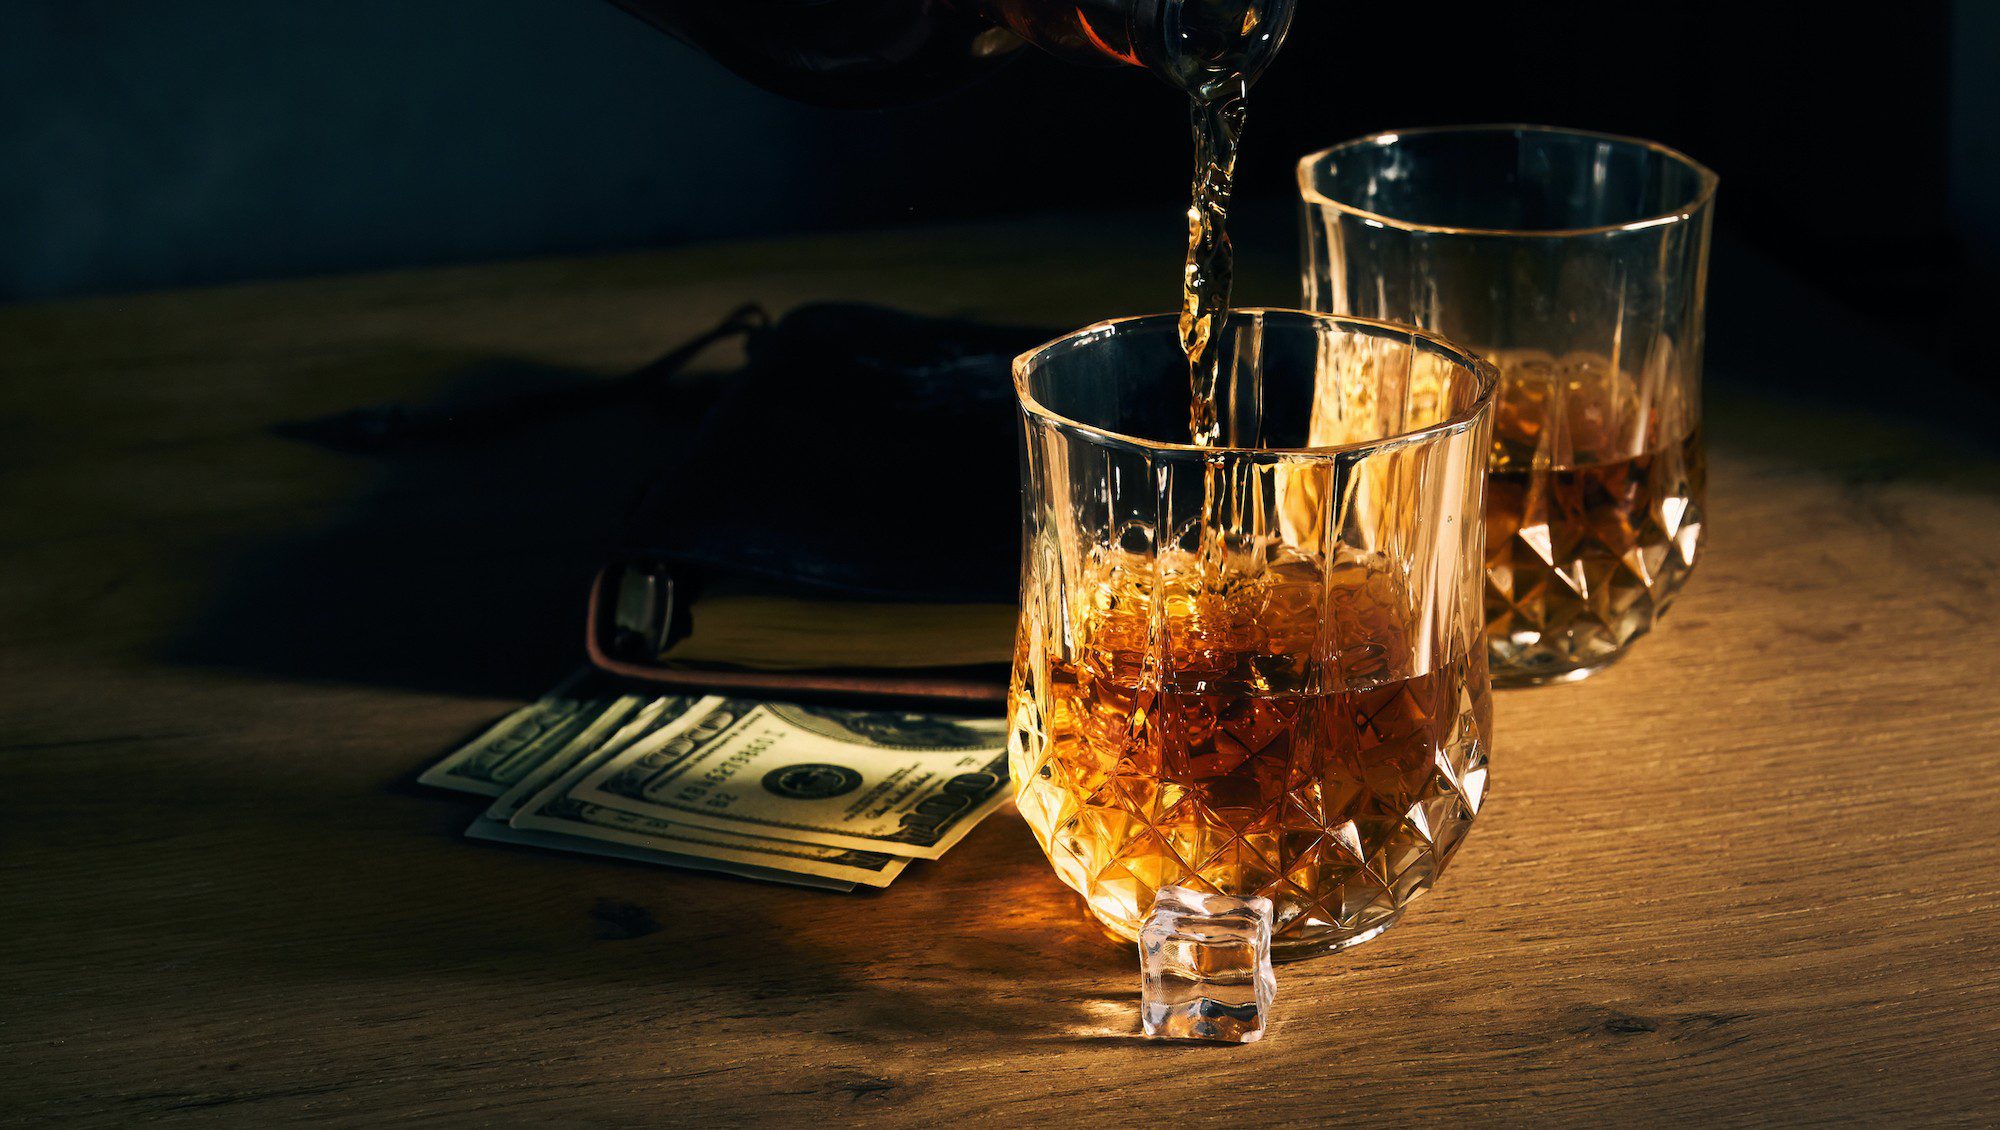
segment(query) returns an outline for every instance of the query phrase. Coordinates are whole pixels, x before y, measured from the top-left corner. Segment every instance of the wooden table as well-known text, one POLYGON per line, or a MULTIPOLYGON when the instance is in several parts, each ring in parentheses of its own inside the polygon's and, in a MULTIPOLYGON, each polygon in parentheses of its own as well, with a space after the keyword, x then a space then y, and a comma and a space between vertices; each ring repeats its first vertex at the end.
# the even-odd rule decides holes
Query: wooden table
MULTIPOLYGON (((883 893, 843 896, 471 843, 459 837, 478 805, 412 783, 428 761, 574 664, 581 587, 629 488, 686 427, 700 381, 669 415, 589 414, 504 440, 382 458, 341 456, 273 434, 271 425, 383 401, 428 402, 619 372, 708 324, 738 302, 845 297, 1064 323, 1162 305, 1173 267, 1172 241, 1082 223, 1009 225, 177 293, 0 311, 0 955, 0 1109, 9 1120, 296 1119, 799 1124, 863 1116, 889 1123, 1401 1122, 1442 1118, 1754 1122, 1842 1117, 2000 1118, 2000 621, 2000 466, 1934 437, 1712 381, 1713 537, 1707 561, 1667 625, 1623 664, 1582 685, 1501 694, 1493 800, 1443 886, 1394 931, 1348 955, 1282 968, 1276 1034, 1252 1048, 1156 1046, 1134 1039, 1134 957, 1088 928, 1011 812, 883 893)), ((1275 295, 1282 261, 1251 264, 1275 295)))

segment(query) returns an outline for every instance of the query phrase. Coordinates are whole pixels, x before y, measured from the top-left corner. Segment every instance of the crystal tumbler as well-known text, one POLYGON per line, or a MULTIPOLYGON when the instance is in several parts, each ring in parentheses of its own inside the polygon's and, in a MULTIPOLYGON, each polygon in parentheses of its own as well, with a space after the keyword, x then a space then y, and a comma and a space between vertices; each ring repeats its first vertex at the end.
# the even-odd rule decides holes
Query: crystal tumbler
POLYGON ((1023 600, 1011 701, 1010 759, 1020 809, 1059 875, 1116 936, 1135 939, 1160 887, 1271 900, 1274 956, 1284 961, 1372 938, 1434 883, 1467 832, 1487 790, 1491 703, 1481 627, 1481 511, 1495 371, 1431 334, 1381 322, 1289 311, 1238 310, 1222 329, 1217 446, 1188 445, 1189 371, 1172 314, 1096 324, 1022 356, 1015 364, 1024 450, 1023 600))
POLYGON ((1646 141, 1530 126, 1479 126, 1384 133, 1306 157, 1299 167, 1305 237, 1304 300, 1313 310, 1402 321, 1433 330, 1480 353, 1501 369, 1487 505, 1486 629, 1496 685, 1530 684, 1583 678, 1621 656, 1670 606, 1697 561, 1706 517, 1700 394, 1704 295, 1715 175, 1673 150, 1646 141))

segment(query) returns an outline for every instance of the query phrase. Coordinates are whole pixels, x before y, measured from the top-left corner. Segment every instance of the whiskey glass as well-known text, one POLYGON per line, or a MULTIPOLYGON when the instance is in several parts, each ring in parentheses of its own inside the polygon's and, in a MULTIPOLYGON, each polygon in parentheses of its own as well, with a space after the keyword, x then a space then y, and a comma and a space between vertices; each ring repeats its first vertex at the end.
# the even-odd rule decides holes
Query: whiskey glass
POLYGON ((1010 762, 1020 810, 1060 877, 1115 936, 1135 938, 1156 891, 1165 887, 1271 900, 1277 960, 1328 952, 1375 937, 1435 883, 1469 829, 1486 793, 1492 712, 1481 618, 1481 511, 1495 370, 1432 334, 1377 321, 1280 310, 1235 310, 1222 326, 1216 400, 1217 446, 1189 445, 1189 370, 1174 314, 1099 323, 1023 355, 1014 365, 1023 440, 1023 588, 1010 707, 1010 762))
POLYGON ((1668 610, 1698 560, 1705 524, 1705 459, 1699 422, 1703 311, 1715 174, 1672 149, 1637 139, 1532 126, 1500 125, 1400 131, 1361 138, 1304 158, 1297 171, 1303 200, 1305 305, 1314 310, 1402 321, 1435 331, 1480 353, 1501 370, 1487 501, 1486 627, 1495 685, 1525 685, 1581 679, 1615 661, 1668 610))

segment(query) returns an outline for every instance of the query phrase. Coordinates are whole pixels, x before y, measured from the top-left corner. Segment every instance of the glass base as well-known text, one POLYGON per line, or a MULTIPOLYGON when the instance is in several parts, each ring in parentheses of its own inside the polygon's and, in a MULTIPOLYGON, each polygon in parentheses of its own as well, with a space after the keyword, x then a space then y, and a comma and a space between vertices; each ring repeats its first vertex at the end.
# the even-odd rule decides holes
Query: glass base
MULTIPOLYGON (((1322 933, 1312 937, 1274 940, 1269 955, 1273 963, 1283 964, 1330 955, 1372 940, 1399 922, 1405 908, 1397 910, 1385 920, 1365 930, 1353 934, 1322 933)), ((1109 937, 1126 944, 1135 943, 1138 935, 1127 927, 1097 915, 1086 908, 1092 919, 1109 937)))
POLYGON ((1366 930, 1329 939, 1301 939, 1273 942, 1271 956, 1274 963, 1287 963, 1320 957, 1343 951, 1374 939, 1398 923, 1404 911, 1400 908, 1385 920, 1366 930))
POLYGON ((1602 661, 1589 665, 1549 669, 1511 669, 1494 662, 1490 669, 1491 686, 1498 689, 1545 686, 1579 682, 1612 666, 1626 653, 1623 649, 1602 661))

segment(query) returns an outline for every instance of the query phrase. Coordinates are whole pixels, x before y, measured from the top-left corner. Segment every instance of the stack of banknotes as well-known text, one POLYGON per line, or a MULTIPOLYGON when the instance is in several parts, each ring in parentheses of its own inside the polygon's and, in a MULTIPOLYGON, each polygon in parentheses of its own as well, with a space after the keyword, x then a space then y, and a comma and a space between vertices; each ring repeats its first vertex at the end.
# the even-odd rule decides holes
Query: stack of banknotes
POLYGON ((588 671, 499 722, 423 774, 423 783, 497 798, 466 834, 472 838, 566 850, 834 890, 888 886, 913 860, 938 858, 1009 798, 1003 719, 787 704, 716 696, 656 696, 617 693, 588 671))

